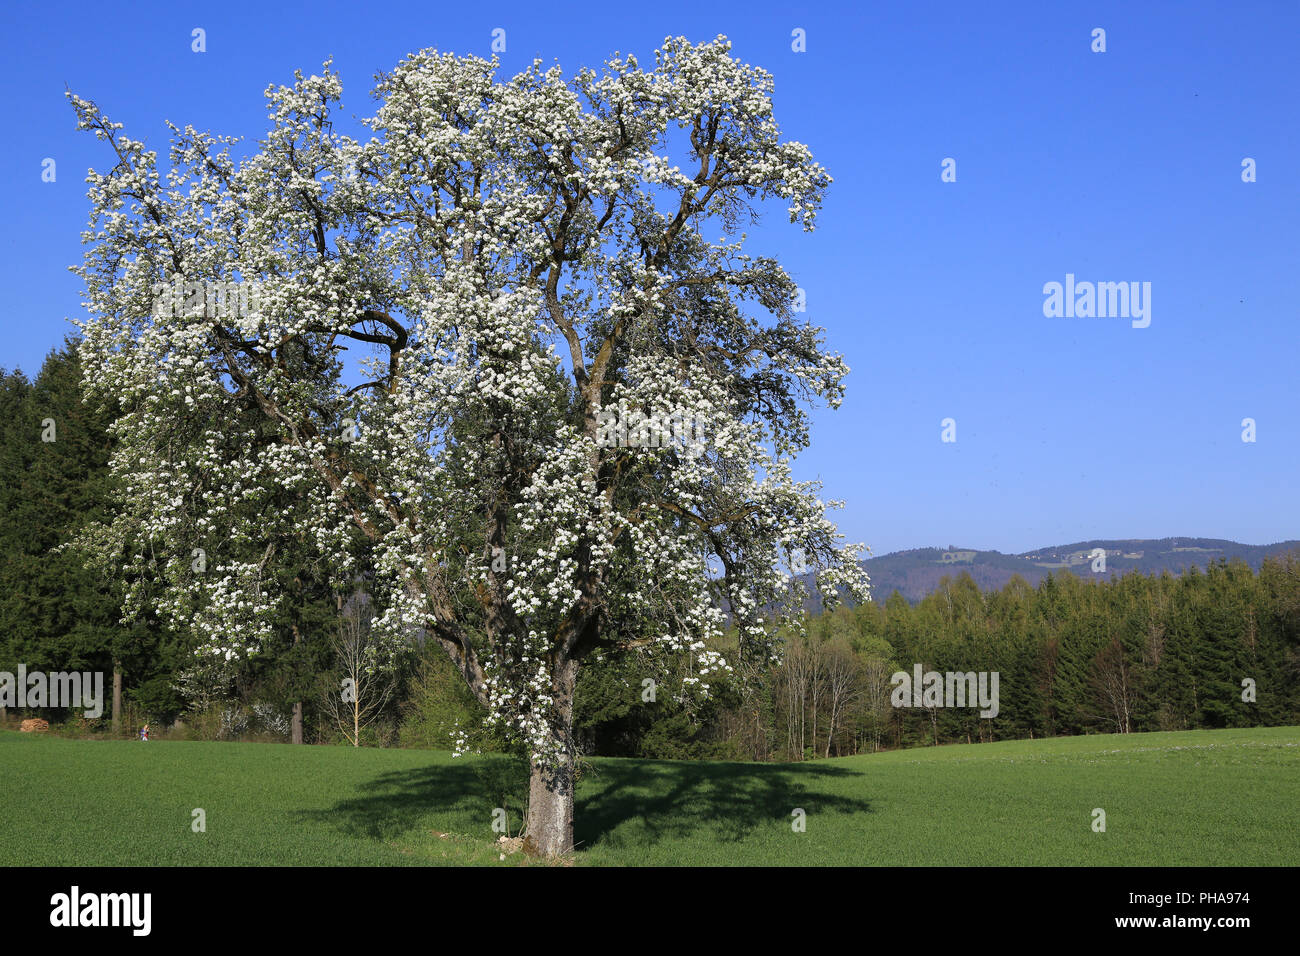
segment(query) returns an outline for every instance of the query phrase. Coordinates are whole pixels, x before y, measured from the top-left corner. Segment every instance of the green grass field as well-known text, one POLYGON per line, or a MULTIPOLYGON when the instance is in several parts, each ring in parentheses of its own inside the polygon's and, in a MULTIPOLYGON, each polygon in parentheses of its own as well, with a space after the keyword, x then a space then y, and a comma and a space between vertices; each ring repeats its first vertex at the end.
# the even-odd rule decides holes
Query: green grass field
MULTIPOLYGON (((1296 865, 1300 858, 1300 727, 1069 738, 921 749, 797 764, 776 765, 595 759, 586 767, 579 788, 576 831, 579 865, 947 865, 1296 865), (1105 809, 1107 832, 1092 832, 1092 810, 1105 809), (806 810, 806 832, 792 831, 793 809, 806 810)), ((477 863, 517 866, 522 854, 500 862, 491 827, 493 808, 504 804, 516 828, 523 782, 509 758, 458 758, 435 752, 233 743, 82 741, 0 732, 0 865, 328 865, 477 863), (206 833, 191 832, 192 809, 206 810, 206 833)))

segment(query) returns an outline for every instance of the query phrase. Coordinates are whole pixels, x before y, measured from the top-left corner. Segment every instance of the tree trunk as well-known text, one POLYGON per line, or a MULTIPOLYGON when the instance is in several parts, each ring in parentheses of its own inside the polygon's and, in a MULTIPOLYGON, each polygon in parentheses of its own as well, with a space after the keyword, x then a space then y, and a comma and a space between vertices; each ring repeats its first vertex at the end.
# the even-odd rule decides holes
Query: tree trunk
POLYGON ((559 856, 573 852, 574 789, 575 781, 575 751, 572 730, 574 689, 576 684, 577 662, 565 661, 557 666, 552 688, 552 739, 559 758, 541 759, 535 754, 531 763, 529 801, 524 848, 530 855, 559 856))
POLYGON ((572 752, 556 766, 532 766, 530 779, 529 802, 525 848, 530 854, 544 856, 559 856, 571 853, 573 849, 574 783, 572 752))
POLYGON ((122 672, 116 659, 113 663, 113 690, 111 716, 112 731, 115 735, 121 733, 122 691, 122 672))
MULTIPOLYGON (((293 705, 291 724, 291 743, 298 745, 303 744, 303 701, 296 701, 293 705)), ((299 644, 300 636, 298 627, 295 623, 292 627, 293 643, 295 647, 299 644)))

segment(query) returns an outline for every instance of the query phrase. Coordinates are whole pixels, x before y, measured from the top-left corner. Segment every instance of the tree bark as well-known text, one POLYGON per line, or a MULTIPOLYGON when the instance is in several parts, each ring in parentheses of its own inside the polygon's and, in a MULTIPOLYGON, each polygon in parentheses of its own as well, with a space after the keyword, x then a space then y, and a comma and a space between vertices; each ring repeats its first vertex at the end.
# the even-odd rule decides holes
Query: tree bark
POLYGON ((552 857, 570 854, 574 849, 573 834, 575 771, 575 750, 572 730, 574 689, 576 684, 577 662, 565 660, 556 667, 552 688, 553 704, 551 712, 552 743, 559 756, 542 757, 534 754, 531 764, 529 800, 524 848, 529 854, 552 857))
POLYGON ((113 663, 113 689, 111 719, 112 731, 115 735, 121 733, 122 689, 122 671, 116 659, 113 663))
MULTIPOLYGON (((291 724, 291 743, 300 746, 303 742, 303 701, 296 701, 293 705, 291 724)), ((298 627, 295 623, 292 627, 293 643, 295 647, 299 644, 300 636, 298 627)))

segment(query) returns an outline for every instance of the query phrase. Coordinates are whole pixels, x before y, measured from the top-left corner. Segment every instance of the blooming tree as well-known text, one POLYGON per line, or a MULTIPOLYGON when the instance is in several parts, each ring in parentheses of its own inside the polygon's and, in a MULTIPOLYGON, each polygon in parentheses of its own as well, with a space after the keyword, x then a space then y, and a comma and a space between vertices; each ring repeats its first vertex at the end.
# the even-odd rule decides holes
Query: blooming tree
POLYGON ((90 101, 70 96, 81 125, 111 146, 117 161, 107 173, 89 173, 92 214, 83 266, 90 318, 82 324, 88 389, 125 409, 114 426, 125 499, 106 537, 156 568, 155 606, 202 641, 198 653, 222 660, 257 652, 278 597, 265 565, 281 540, 309 541, 347 588, 363 564, 370 569, 375 633, 399 642, 419 630, 443 647, 491 720, 525 743, 532 760, 527 840, 533 852, 561 854, 573 848, 573 696, 579 663, 589 654, 655 650, 683 655, 702 676, 728 664, 713 649, 731 615, 742 661, 767 661, 776 653, 774 607, 800 608, 799 569, 811 570, 827 599, 867 588, 856 546, 844 546, 813 483, 794 481, 790 462, 808 443, 808 407, 841 402, 846 365, 823 347, 823 332, 795 317, 796 285, 774 258, 748 255, 739 225, 770 199, 784 203, 791 221, 811 231, 830 178, 804 145, 782 138, 772 115, 770 74, 734 59, 724 37, 702 44, 667 38, 650 70, 620 55, 569 78, 538 61, 511 79, 498 79, 498 60, 420 51, 376 79, 377 109, 364 142, 334 129, 342 84, 332 68, 267 91, 270 129, 249 156, 231 157, 232 140, 173 126, 169 171, 90 101), (606 440, 610 413, 694 424, 638 443, 606 440), (189 555, 200 546, 209 557, 205 574, 196 573, 189 555), (257 508, 290 492, 292 507, 257 508))

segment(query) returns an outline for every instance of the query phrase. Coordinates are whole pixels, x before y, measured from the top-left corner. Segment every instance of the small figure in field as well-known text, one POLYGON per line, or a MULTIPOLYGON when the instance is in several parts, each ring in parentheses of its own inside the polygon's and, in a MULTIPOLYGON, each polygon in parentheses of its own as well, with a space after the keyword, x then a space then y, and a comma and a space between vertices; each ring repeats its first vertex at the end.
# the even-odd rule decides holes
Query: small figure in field
POLYGON ((140 731, 140 737, 141 741, 146 742, 149 740, 149 725, 145 724, 140 731))

